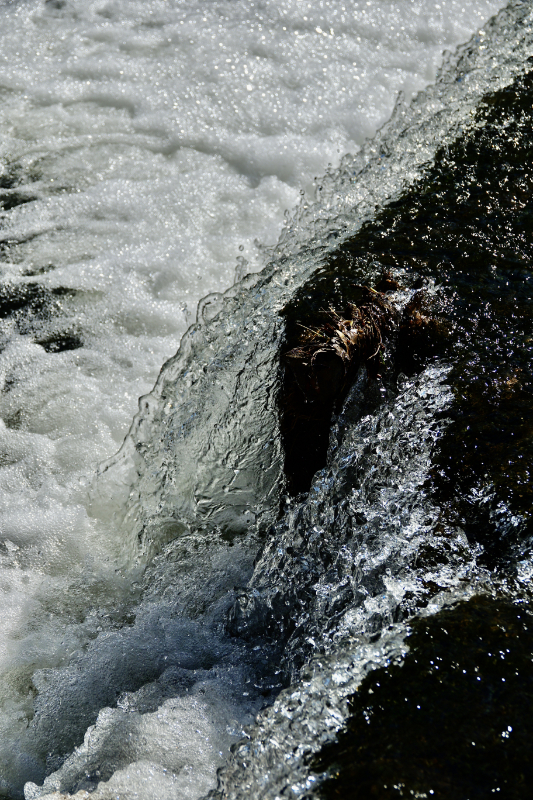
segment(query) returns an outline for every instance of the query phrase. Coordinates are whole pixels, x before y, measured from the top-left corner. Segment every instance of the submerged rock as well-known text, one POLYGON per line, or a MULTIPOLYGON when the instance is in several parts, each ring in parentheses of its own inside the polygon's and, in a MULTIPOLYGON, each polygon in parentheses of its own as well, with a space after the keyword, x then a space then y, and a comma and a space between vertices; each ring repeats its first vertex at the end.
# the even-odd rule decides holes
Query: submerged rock
POLYGON ((531 463, 533 456, 533 430, 530 423, 533 394, 533 170, 533 140, 531 134, 533 91, 533 72, 529 72, 502 90, 486 96, 478 108, 470 129, 452 145, 440 150, 426 177, 364 226, 356 236, 342 244, 314 280, 322 295, 334 278, 336 289, 349 285, 353 271, 366 261, 372 270, 383 269, 402 274, 405 285, 414 286, 418 280, 431 280, 439 289, 444 317, 430 322, 423 295, 412 296, 410 326, 399 329, 398 348, 401 370, 409 374, 437 353, 440 338, 426 335, 432 328, 449 327, 445 360, 453 366, 451 379, 455 400, 450 413, 451 421, 440 442, 428 488, 438 501, 447 504, 450 517, 466 528, 469 537, 483 547, 489 566, 509 557, 509 552, 531 537, 531 463))

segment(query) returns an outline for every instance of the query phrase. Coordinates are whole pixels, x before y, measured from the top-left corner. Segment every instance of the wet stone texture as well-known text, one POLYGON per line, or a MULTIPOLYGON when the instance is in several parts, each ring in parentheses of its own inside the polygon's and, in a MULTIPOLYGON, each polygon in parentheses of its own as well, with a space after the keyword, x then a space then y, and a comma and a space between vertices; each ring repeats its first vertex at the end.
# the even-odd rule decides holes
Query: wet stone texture
POLYGON ((350 701, 351 714, 336 743, 324 748, 313 769, 329 774, 319 793, 323 800, 337 798, 353 799, 432 798, 436 800, 485 800, 492 796, 515 800, 530 797, 533 778, 531 747, 533 732, 533 666, 531 656, 533 617, 529 605, 479 597, 454 608, 415 622, 408 643, 410 650, 403 663, 370 673, 350 701))
POLYGON ((483 99, 469 131, 452 146, 439 152, 425 179, 363 227, 355 237, 341 245, 323 269, 299 292, 287 314, 288 339, 297 322, 310 325, 321 307, 341 308, 352 299, 354 283, 376 281, 384 270, 409 289, 429 284, 436 287, 442 298, 438 320, 424 310, 423 293, 412 295, 413 313, 421 322, 399 330, 394 371, 413 374, 434 357, 443 358, 454 366, 451 378, 455 399, 450 424, 440 442, 428 489, 437 501, 447 508, 450 522, 463 526, 471 542, 481 544, 488 567, 516 560, 517 553, 528 546, 531 533, 533 433, 531 409, 533 394, 532 360, 533 348, 533 126, 533 71, 510 86, 483 99))
MULTIPOLYGON (((364 265, 402 275, 404 284, 414 286, 417 280, 433 282, 443 295, 449 329, 446 347, 436 355, 453 366, 449 378, 455 399, 445 415, 449 421, 433 453, 427 490, 450 523, 462 527, 472 545, 480 547, 480 562, 496 573, 513 574, 518 561, 530 552, 532 527, 531 465, 533 456, 532 375, 533 333, 533 72, 529 72, 510 86, 483 99, 470 128, 454 146, 440 152, 425 179, 338 249, 317 280, 321 292, 340 295, 364 265)), ((329 775, 320 792, 323 798, 441 798, 445 800, 472 800, 491 797, 521 799, 532 795, 533 775, 531 752, 533 709, 532 617, 529 604, 479 597, 426 619, 415 621, 409 643, 411 650, 402 665, 374 671, 351 700, 351 715, 337 742, 326 747, 314 765, 315 772, 329 775)), ((403 365, 405 373, 417 371, 417 343, 403 365)))
POLYGON ((257 560, 253 578, 229 613, 228 632, 252 640, 263 637, 280 651, 285 672, 293 679, 304 662, 347 624, 370 635, 387 622, 412 618, 435 593, 475 567, 512 578, 531 552, 532 496, 529 472, 533 445, 531 425, 533 320, 532 134, 533 76, 530 72, 483 101, 458 142, 438 153, 425 178, 343 244, 285 308, 286 346, 281 358, 284 375, 279 406, 289 493, 308 492, 313 471, 327 465, 314 481, 307 497, 298 496, 275 527, 257 560), (369 348, 355 347, 352 361, 345 359, 354 324, 369 348), (363 317, 374 317, 372 334, 365 338, 363 317), (347 394, 349 399, 337 418, 328 442, 329 426, 347 394), (389 609, 386 588, 393 581, 389 609), (376 604, 374 617, 363 609, 376 604), (362 310, 375 303, 372 313, 362 310))

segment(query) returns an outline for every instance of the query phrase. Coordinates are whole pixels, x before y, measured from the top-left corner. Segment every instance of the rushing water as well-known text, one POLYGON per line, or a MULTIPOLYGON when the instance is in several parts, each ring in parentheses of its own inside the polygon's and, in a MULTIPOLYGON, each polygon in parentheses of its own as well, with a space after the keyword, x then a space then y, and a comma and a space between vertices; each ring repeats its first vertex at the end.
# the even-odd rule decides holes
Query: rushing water
MULTIPOLYGON (((0 631, 0 790, 6 798, 88 790, 97 798, 200 797, 213 788, 230 746, 252 725, 223 774, 219 791, 223 797, 305 796, 322 780, 310 759, 339 730, 350 707, 347 699, 370 670, 405 658, 409 620, 480 592, 528 595, 528 527, 527 426, 514 428, 505 415, 473 432, 460 402, 492 420, 483 394, 470 389, 489 363, 487 324, 498 329, 490 386, 520 414, 529 407, 528 286, 513 312, 493 299, 509 277, 495 256, 495 284, 456 259, 478 233, 472 209, 449 225, 431 258, 405 241, 428 241, 414 221, 460 206, 469 182, 447 196, 445 189, 474 163, 452 151, 455 143, 497 123, 477 111, 482 98, 517 80, 531 55, 529 4, 518 2, 447 62, 435 85, 409 105, 404 99, 374 141, 364 141, 389 117, 399 88, 409 96, 433 79, 443 46, 456 45, 499 8, 499 3, 286 3, 58 2, 2 4, 3 64, 0 85, 1 166, 1 397, 0 506, 3 615, 0 631), (393 270, 400 285, 392 299, 401 314, 421 279, 453 344, 399 374, 392 351, 379 382, 369 388, 362 371, 333 426, 328 458, 306 497, 286 498, 278 408, 286 320, 307 318, 321 303, 345 301, 350 283, 376 283, 383 267, 393 270), (141 405, 121 452, 95 471, 121 445, 138 396, 150 391, 161 364, 176 350, 201 296, 226 289, 237 275, 241 283, 203 300, 193 326, 141 405), (521 439, 509 468, 501 469, 503 429, 521 439), (468 453, 483 441, 482 469, 448 444, 460 436, 468 453), (277 240, 285 208, 294 206, 301 191, 304 197, 274 246, 256 245, 277 240), (416 203, 441 181, 436 207, 416 203), (484 300, 484 315, 466 289, 484 300), (510 332, 496 321, 509 313, 510 332), (454 476, 455 458, 465 466, 454 476)), ((510 214, 526 214, 530 182, 518 169, 507 173, 510 214)), ((510 235, 485 246, 484 256, 512 250, 510 235)), ((518 246, 525 280, 529 255, 527 240, 518 246)), ((519 111, 502 105, 509 131, 519 111)), ((527 140, 527 121, 512 134, 527 140)))

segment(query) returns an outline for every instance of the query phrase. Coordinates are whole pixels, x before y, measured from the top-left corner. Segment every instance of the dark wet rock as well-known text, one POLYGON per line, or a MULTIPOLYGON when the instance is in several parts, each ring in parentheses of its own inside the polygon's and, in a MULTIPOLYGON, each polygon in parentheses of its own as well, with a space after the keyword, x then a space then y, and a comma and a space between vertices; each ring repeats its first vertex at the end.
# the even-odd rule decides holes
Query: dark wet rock
POLYGON ((425 361, 440 358, 454 366, 450 378, 455 397, 449 424, 439 444, 428 489, 436 501, 448 507, 449 519, 465 529, 471 541, 483 545, 487 565, 494 566, 528 543, 533 531, 531 475, 533 456, 533 428, 530 420, 533 401, 533 72, 529 72, 507 87, 484 98, 468 131, 453 146, 440 150, 426 177, 340 246, 295 299, 291 314, 306 321, 319 303, 340 303, 349 298, 353 282, 378 281, 383 270, 400 277, 401 283, 412 290, 428 281, 438 289, 439 309, 428 308, 429 294, 413 294, 409 326, 400 326, 397 349, 398 369, 408 374, 416 373, 425 361))
POLYGON ((395 355, 395 371, 410 375, 415 374, 430 362, 436 359, 444 353, 452 333, 452 327, 445 314, 445 305, 439 295, 427 293, 423 288, 416 290, 404 309, 399 327, 395 355))
POLYGON ((410 650, 402 663, 370 673, 350 701, 350 716, 336 742, 325 747, 313 767, 318 772, 327 771, 328 777, 318 794, 324 799, 363 800, 419 797, 440 800, 484 800, 493 796, 516 800, 530 797, 533 774, 530 752, 533 729, 533 665, 531 660, 532 610, 528 604, 479 597, 431 617, 414 622, 412 635, 407 640, 410 650))
MULTIPOLYGON (((340 246, 285 308, 286 354, 306 343, 301 341, 302 327, 312 329, 307 364, 312 367, 306 377, 298 373, 295 407, 315 406, 313 382, 326 366, 318 395, 323 397, 324 418, 334 419, 321 434, 316 419, 301 422, 298 466, 289 468, 289 489, 307 491, 314 470, 329 460, 322 473, 318 473, 305 500, 290 501, 287 512, 274 527, 256 564, 251 584, 239 596, 229 614, 227 630, 248 640, 262 637, 280 650, 280 661, 293 679, 304 662, 342 625, 345 613, 353 616, 357 606, 385 596, 385 583, 392 575, 399 585, 411 580, 416 569, 420 587, 411 600, 408 592, 386 607, 392 621, 407 620, 418 612, 444 582, 439 572, 457 575, 470 558, 478 567, 515 571, 532 547, 533 494, 530 474, 533 459, 533 74, 523 75, 512 85, 484 99, 471 126, 454 145, 440 151, 425 177, 340 246), (316 370, 311 358, 323 348, 315 332, 329 308, 348 324, 347 310, 364 305, 363 285, 375 287, 389 302, 395 293, 404 293, 399 315, 381 352, 385 361, 369 380, 365 364, 355 358, 352 372, 338 353, 334 355, 334 332, 316 370), (412 558, 407 544, 412 530, 427 527, 412 558), (427 393, 423 375, 436 371, 443 382, 427 393), (305 483, 291 482, 290 469, 307 471, 305 483), (446 384, 448 400, 430 405, 446 384), (344 431, 352 451, 344 453, 344 431), (342 449, 343 461, 340 465, 335 454, 342 449), (412 524, 413 508, 421 513, 412 524)), ((376 631, 385 624, 386 615, 376 612, 376 631)), ((290 424, 281 416, 286 448, 290 424)), ((371 633, 371 618, 365 617, 365 635, 371 633)))
MULTIPOLYGON (((452 147, 441 150, 425 178, 338 249, 320 273, 317 284, 338 294, 365 268, 374 275, 379 268, 402 276, 402 283, 414 289, 426 280, 437 287, 441 300, 436 314, 417 290, 411 298, 411 323, 398 331, 397 356, 405 373, 417 372, 419 352, 424 360, 438 358, 451 365, 449 379, 455 400, 446 411, 447 422, 432 454, 430 473, 425 489, 442 510, 440 524, 463 529, 471 543, 484 548, 480 560, 493 570, 515 562, 531 548, 533 496, 530 471, 533 458, 533 206, 533 76, 531 72, 483 100, 471 127, 452 147)), ((533 677, 530 642, 533 629, 532 608, 505 600, 478 598, 432 617, 414 622, 409 654, 402 664, 371 673, 351 702, 351 716, 337 742, 325 748, 313 768, 329 772, 320 796, 330 799, 418 797, 463 800, 496 796, 519 800, 530 795, 533 778, 529 753, 532 731, 533 677)))

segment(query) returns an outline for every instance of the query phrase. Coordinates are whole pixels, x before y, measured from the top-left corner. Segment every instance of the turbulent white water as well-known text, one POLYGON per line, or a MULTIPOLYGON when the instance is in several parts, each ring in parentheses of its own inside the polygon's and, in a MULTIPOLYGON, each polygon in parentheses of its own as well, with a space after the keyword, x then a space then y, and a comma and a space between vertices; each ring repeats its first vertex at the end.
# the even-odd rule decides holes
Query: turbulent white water
MULTIPOLYGON (((400 88, 409 96, 433 80, 444 50, 464 41, 500 7, 500 1, 331 2, 94 2, 29 2, 0 4, 2 46, 0 84, 0 271, 6 290, 0 297, 0 566, 3 615, 0 621, 0 795, 33 797, 48 774, 47 790, 99 787, 94 797, 198 798, 215 785, 215 770, 268 695, 252 655, 242 645, 228 644, 217 627, 229 588, 247 583, 256 549, 254 534, 228 549, 227 531, 244 530, 275 502, 277 442, 263 437, 271 422, 255 418, 238 369, 232 373, 235 345, 220 351, 220 329, 190 347, 217 347, 205 377, 192 376, 168 399, 170 366, 154 397, 164 399, 147 424, 137 429, 135 459, 127 448, 110 481, 90 490, 97 464, 119 449, 140 397, 151 389, 163 362, 175 352, 203 294, 225 290, 238 275, 264 267, 269 252, 253 242, 276 243, 287 208, 293 208, 302 192, 312 198, 317 177, 363 144, 389 116, 400 88), (167 538, 191 536, 204 524, 216 525, 220 538, 208 545, 199 538, 162 556, 155 555, 167 538), (236 443, 220 420, 232 419, 247 436, 248 463, 231 461, 236 443), (32 300, 10 315, 1 302, 15 293, 32 300), (172 432, 153 456, 149 442, 165 425, 172 432), (203 430, 179 437, 195 414, 203 417, 203 430), (176 489, 173 468, 179 460, 182 478, 176 489), (73 350, 53 345, 70 339, 73 350)), ((248 320, 242 328, 240 363, 255 357, 258 409, 268 391, 276 320, 248 320), (256 331, 264 330, 264 360, 257 357, 256 331)), ((214 301, 199 316, 205 322, 219 307, 214 301)), ((310 228, 320 209, 301 223, 310 228)))

